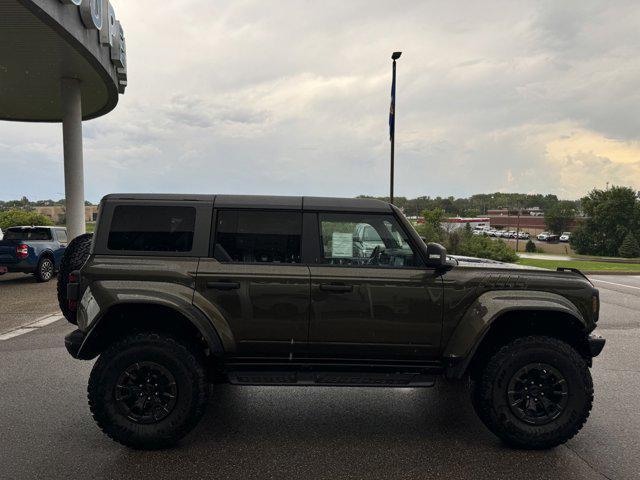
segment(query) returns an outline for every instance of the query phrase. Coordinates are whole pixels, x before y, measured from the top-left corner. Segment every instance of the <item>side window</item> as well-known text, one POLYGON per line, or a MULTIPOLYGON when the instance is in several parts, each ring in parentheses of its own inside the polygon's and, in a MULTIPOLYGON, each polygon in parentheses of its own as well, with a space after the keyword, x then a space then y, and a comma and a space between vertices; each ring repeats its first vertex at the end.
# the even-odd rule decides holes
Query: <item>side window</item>
POLYGON ((170 206, 147 206, 121 205, 115 207, 108 237, 108 249, 114 251, 141 251, 164 252, 189 252, 192 248, 195 227, 196 209, 192 207, 170 206))
POLYGON ((364 266, 372 266, 398 268, 423 266, 423 262, 420 256, 412 248, 405 233, 392 215, 327 214, 319 214, 322 250, 322 263, 333 265, 364 266))
POLYGON ((58 240, 61 243, 67 243, 68 241, 66 231, 62 230, 57 230, 56 232, 58 240))
POLYGON ((268 211, 232 210, 220 210, 217 216, 214 251, 214 258, 221 262, 254 263, 285 263, 292 264, 301 263, 302 214, 295 212, 268 211))

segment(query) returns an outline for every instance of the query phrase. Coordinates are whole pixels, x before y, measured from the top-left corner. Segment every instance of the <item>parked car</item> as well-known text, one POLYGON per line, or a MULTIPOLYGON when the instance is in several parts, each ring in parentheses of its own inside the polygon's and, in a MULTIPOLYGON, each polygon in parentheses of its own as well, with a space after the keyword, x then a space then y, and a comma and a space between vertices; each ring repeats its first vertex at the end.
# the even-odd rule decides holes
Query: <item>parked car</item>
POLYGON ((11 272, 19 272, 33 274, 39 282, 46 282, 52 279, 59 267, 67 242, 66 228, 60 227, 37 226, 20 226, 7 229, 0 243, 0 274, 11 272))
POLYGON ((537 237, 538 240, 541 241, 547 241, 549 237, 549 232, 541 232, 537 237))
POLYGON ((560 242, 569 242, 570 240, 571 233, 569 232, 563 232, 559 239, 560 242))
POLYGON ((2 240, 4 236, 2 229, 0 227, 0 240, 2 240))
POLYGON ((585 276, 571 268, 558 271, 481 261, 448 259, 446 250, 436 243, 425 244, 400 211, 391 204, 371 199, 213 195, 109 195, 102 200, 96 237, 78 237, 67 247, 59 277, 59 302, 65 317, 79 328, 66 336, 66 348, 75 359, 96 359, 89 378, 88 399, 93 418, 108 437, 133 448, 158 448, 173 444, 195 427, 207 408, 210 382, 227 382, 235 385, 394 387, 430 387, 438 377, 459 378, 469 374, 472 384, 472 404, 485 425, 508 444, 526 448, 549 448, 566 442, 581 429, 592 407, 593 385, 589 368, 606 341, 592 334, 599 316, 598 291, 585 276), (361 230, 365 241, 378 243, 373 249, 355 247, 361 230), (364 231, 369 227, 376 232, 375 240, 364 231))
POLYGON ((530 238, 530 234, 527 232, 519 232, 518 237, 519 239, 528 240, 530 238))
POLYGON ((550 243, 553 242, 558 242, 559 240, 559 236, 556 234, 550 233, 548 236, 546 241, 550 243))

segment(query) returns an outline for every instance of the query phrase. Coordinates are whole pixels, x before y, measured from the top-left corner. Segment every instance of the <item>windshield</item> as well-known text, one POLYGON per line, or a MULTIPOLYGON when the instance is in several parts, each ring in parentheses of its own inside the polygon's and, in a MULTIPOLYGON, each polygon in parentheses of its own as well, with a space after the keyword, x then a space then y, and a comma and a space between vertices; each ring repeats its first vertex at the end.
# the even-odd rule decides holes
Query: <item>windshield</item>
POLYGON ((21 240, 28 241, 47 240, 51 240, 51 232, 49 229, 41 228, 11 228, 6 231, 4 236, 4 240, 21 240))

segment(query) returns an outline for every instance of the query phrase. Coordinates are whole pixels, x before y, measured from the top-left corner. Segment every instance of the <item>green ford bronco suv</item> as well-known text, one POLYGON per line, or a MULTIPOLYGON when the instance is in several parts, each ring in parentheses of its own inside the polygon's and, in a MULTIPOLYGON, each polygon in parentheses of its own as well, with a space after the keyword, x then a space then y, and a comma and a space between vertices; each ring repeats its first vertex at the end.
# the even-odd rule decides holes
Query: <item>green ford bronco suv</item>
POLYGON ((576 270, 553 271, 447 257, 443 246, 425 243, 395 206, 377 200, 270 196, 118 194, 102 199, 96 233, 76 238, 66 250, 59 277, 58 294, 63 314, 79 328, 66 337, 67 350, 75 359, 97 359, 88 381, 89 406, 99 427, 114 440, 135 448, 160 448, 176 442, 197 424, 207 405, 212 382, 245 385, 400 387, 432 387, 437 377, 470 379, 472 404, 485 426, 509 445, 528 448, 549 448, 565 442, 581 429, 592 407, 593 386, 589 368, 604 346, 604 339, 592 334, 598 320, 600 296, 589 280, 576 270))

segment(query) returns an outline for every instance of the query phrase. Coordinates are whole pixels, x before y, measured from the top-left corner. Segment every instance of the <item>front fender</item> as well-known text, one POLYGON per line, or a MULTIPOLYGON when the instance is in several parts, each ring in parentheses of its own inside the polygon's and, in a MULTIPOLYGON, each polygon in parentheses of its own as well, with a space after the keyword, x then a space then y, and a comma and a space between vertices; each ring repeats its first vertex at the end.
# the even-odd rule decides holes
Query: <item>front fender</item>
POLYGON ((522 290, 501 290, 486 292, 478 297, 467 310, 453 332, 443 351, 443 358, 447 367, 447 376, 458 377, 464 373, 475 352, 496 319, 507 312, 516 311, 552 311, 565 313, 576 319, 586 329, 586 322, 579 310, 570 300, 556 293, 542 291, 522 290))
MULTIPOLYGON (((174 283, 156 282, 101 281, 93 283, 85 289, 78 307, 78 326, 84 334, 84 339, 78 351, 78 358, 92 358, 92 345, 101 322, 113 307, 128 304, 142 304, 155 305, 170 308, 183 316, 196 327, 205 340, 212 353, 219 355, 223 354, 225 350, 218 330, 214 324, 201 310, 192 304, 193 290, 187 286, 174 283)), ((223 324, 221 330, 226 333, 223 324)))

